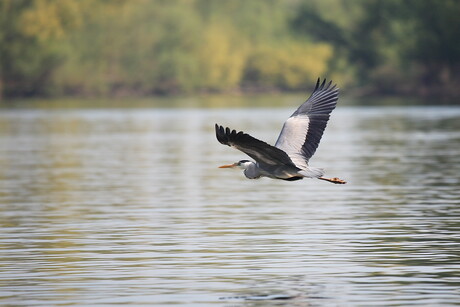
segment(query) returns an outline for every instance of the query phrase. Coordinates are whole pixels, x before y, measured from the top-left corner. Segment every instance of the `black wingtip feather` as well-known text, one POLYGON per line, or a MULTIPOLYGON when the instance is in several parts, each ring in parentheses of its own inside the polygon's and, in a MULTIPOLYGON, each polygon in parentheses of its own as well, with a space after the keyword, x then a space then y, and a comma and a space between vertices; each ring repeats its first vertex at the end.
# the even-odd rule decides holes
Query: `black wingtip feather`
POLYGON ((230 142, 237 137, 245 135, 242 131, 238 132, 227 127, 225 129, 224 127, 217 124, 215 124, 215 128, 216 136, 217 140, 222 144, 226 145, 231 146, 230 142))
POLYGON ((324 84, 325 85, 326 80, 325 78, 321 84, 320 89, 321 90, 325 89, 324 88, 324 84))
POLYGON ((218 141, 222 144, 227 145, 229 145, 228 142, 229 141, 227 136, 226 134, 223 126, 219 126, 216 122, 215 127, 216 137, 218 141))
MULTIPOLYGON (((314 89, 312 93, 312 96, 315 92, 324 91, 328 91, 326 90, 333 91, 335 88, 336 90, 337 85, 335 83, 333 86, 332 84, 332 80, 329 81, 326 86, 327 79, 323 79, 321 82, 321 78, 318 78, 314 89), (332 85, 332 87, 330 86, 332 85)), ((338 88, 337 89, 338 91, 338 88)))
POLYGON ((316 91, 318 89, 320 82, 320 78, 318 77, 315 87, 314 91, 316 91))

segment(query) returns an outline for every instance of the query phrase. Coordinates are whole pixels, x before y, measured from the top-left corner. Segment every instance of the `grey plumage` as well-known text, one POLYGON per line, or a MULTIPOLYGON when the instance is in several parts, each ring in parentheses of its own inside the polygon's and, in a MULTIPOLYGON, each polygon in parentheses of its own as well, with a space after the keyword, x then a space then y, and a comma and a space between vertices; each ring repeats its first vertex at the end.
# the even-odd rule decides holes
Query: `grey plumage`
POLYGON ((320 79, 318 79, 314 90, 310 97, 298 108, 284 124, 275 146, 283 150, 289 155, 296 165, 303 167, 308 166, 308 161, 316 151, 328 121, 330 117, 330 113, 335 109, 338 98, 338 89, 335 85, 331 87, 332 80, 326 85, 326 79, 320 85, 320 79))
POLYGON ((335 109, 338 98, 338 88, 330 82, 326 84, 326 79, 321 82, 319 78, 311 95, 286 121, 274 146, 270 145, 243 132, 229 129, 216 124, 215 128, 217 140, 221 143, 235 148, 245 153, 256 161, 254 162, 228 165, 222 167, 231 167, 238 166, 245 169, 245 175, 251 179, 263 176, 287 180, 298 180, 304 177, 321 179, 336 183, 346 183, 337 178, 330 179, 322 178, 323 174, 322 169, 310 167, 307 163, 317 149, 331 113, 335 109))

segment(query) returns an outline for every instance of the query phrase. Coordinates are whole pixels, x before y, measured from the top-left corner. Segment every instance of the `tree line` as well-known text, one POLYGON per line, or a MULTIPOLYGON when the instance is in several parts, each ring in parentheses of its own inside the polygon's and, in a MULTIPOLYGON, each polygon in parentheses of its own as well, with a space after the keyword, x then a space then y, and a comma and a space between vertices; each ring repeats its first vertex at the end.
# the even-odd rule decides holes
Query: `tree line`
POLYGON ((130 0, 0 0, 0 97, 63 96, 99 96, 173 94, 184 93, 275 90, 294 91, 303 89, 321 76, 326 76, 362 95, 394 95, 435 96, 442 98, 456 97, 459 93, 460 75, 460 1, 456 0, 259 0, 130 0))

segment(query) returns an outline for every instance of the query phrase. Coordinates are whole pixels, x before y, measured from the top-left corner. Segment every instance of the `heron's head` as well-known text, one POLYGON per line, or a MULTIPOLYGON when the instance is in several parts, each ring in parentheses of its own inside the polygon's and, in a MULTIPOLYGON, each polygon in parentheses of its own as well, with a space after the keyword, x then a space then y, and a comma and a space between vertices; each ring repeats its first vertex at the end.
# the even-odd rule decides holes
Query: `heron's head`
POLYGON ((237 167, 244 170, 248 168, 250 164, 254 163, 248 160, 241 160, 237 162, 232 164, 219 166, 219 168, 235 168, 237 167))

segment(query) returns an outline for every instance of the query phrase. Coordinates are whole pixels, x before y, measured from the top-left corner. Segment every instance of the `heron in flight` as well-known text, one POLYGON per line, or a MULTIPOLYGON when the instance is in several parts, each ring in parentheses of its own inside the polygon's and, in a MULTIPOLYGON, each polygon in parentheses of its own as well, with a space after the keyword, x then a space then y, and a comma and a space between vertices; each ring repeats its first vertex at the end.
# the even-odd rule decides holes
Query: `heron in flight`
POLYGON ((241 131, 232 130, 216 124, 215 128, 217 140, 222 144, 236 148, 251 157, 255 161, 243 160, 232 164, 220 166, 220 168, 239 168, 244 170, 244 175, 250 179, 257 179, 261 177, 266 177, 291 181, 300 180, 304 178, 315 178, 337 184, 345 184, 346 182, 338 178, 325 178, 323 169, 309 166, 308 162, 315 152, 318 146, 331 113, 335 109, 338 98, 338 89, 335 85, 331 86, 332 81, 326 84, 326 80, 318 80, 314 90, 310 97, 287 119, 274 146, 268 144, 241 131))

